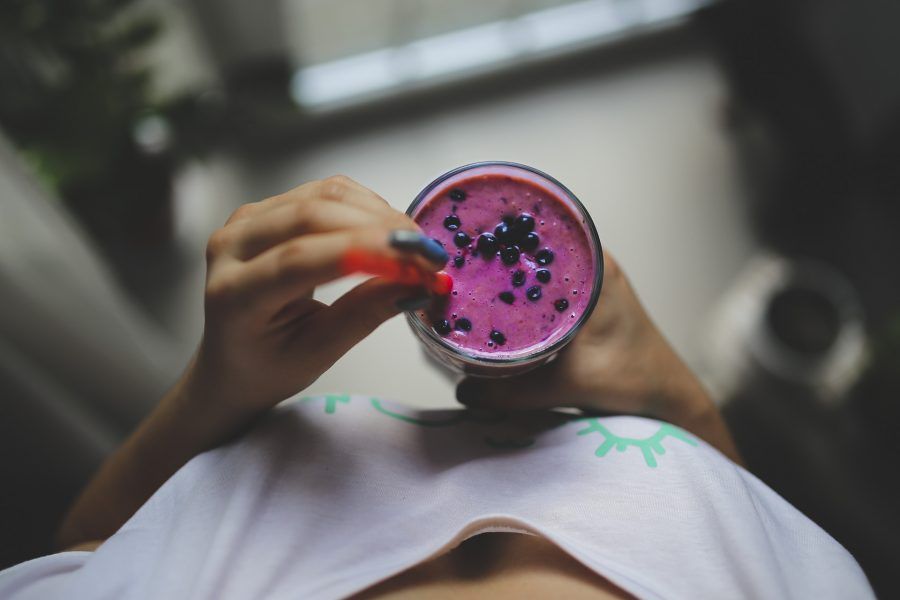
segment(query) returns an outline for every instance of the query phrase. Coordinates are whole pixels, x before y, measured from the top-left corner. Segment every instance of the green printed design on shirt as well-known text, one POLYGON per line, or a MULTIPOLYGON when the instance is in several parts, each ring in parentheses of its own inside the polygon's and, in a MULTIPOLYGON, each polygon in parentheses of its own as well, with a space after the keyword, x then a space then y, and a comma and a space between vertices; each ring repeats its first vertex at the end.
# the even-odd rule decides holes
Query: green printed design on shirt
POLYGON ((371 404, 378 412, 395 419, 408 423, 426 427, 444 427, 458 424, 464 421, 474 422, 484 424, 496 424, 505 420, 507 415, 504 413, 478 413, 468 410, 461 410, 449 417, 441 419, 423 419, 403 414, 384 407, 380 399, 373 397, 370 400, 371 404))
MULTIPOLYGON (((325 405, 325 414, 334 414, 338 403, 342 403, 349 404, 350 400, 350 395, 324 395, 325 405)), ((307 402, 318 398, 310 397, 304 397, 299 400, 302 402, 307 402)))
POLYGON ((598 457, 603 457, 615 446, 619 452, 623 452, 630 446, 638 447, 643 454, 647 467, 657 468, 657 461, 654 454, 661 455, 665 454, 665 449, 660 442, 668 436, 679 439, 693 446, 697 446, 698 442, 681 429, 665 422, 655 434, 645 439, 639 439, 617 436, 599 422, 597 418, 587 418, 588 427, 577 432, 578 435, 584 435, 596 432, 604 435, 604 440, 594 453, 598 457))
MULTIPOLYGON (((477 415, 467 410, 459 411, 450 417, 442 419, 423 419, 399 413, 384 407, 379 398, 370 398, 371 405, 380 413, 403 422, 426 427, 443 427, 457 425, 464 421, 471 421, 486 424, 495 424, 505 419, 506 414, 486 415, 477 415)), ((484 443, 494 449, 503 450, 524 449, 534 444, 534 439, 519 440, 507 438, 499 438, 488 435, 483 438, 484 443)))
POLYGON ((463 420, 466 411, 460 411, 456 414, 446 419, 432 420, 420 419, 392 411, 384 407, 379 399, 375 398, 371 398, 370 400, 373 407, 380 413, 401 421, 421 426, 430 427, 441 427, 454 425, 463 420))

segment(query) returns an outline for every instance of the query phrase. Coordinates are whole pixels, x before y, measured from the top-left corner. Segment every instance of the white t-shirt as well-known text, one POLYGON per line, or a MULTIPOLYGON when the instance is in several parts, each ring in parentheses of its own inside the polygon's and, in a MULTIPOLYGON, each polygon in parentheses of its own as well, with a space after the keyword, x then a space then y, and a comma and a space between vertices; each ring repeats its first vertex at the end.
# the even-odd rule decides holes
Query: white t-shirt
POLYGON ((585 418, 557 413, 505 415, 456 410, 421 411, 369 397, 329 396, 297 400, 279 408, 243 439, 196 457, 174 475, 123 527, 94 552, 66 552, 29 561, 0 573, 0 599, 96 598, 173 599, 342 598, 447 551, 467 538, 485 531, 520 531, 542 535, 583 564, 639 598, 866 598, 874 595, 860 567, 843 547, 759 480, 696 437, 669 424, 636 417, 585 418))

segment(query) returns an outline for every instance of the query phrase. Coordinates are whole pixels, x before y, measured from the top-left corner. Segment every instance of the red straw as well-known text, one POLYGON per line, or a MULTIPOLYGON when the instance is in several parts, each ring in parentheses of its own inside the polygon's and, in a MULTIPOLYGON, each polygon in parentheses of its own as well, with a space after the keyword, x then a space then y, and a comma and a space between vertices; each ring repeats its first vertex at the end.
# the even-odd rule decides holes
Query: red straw
POLYGON ((360 272, 382 277, 398 283, 413 285, 423 285, 436 294, 441 295, 449 294, 453 286, 452 277, 445 272, 431 273, 423 271, 410 263, 374 254, 362 249, 350 249, 345 253, 341 262, 341 270, 346 275, 360 272))

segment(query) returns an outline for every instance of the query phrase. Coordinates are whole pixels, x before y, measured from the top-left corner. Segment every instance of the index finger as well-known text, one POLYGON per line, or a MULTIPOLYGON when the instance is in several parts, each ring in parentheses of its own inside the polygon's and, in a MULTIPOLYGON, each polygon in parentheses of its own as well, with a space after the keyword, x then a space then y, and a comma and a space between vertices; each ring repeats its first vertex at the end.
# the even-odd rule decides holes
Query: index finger
POLYGON ((397 264, 401 275, 416 272, 423 283, 430 282, 440 265, 416 253, 408 253, 391 245, 391 231, 375 227, 362 229, 312 234, 288 241, 268 250, 244 263, 238 263, 230 266, 228 287, 239 290, 240 296, 258 298, 261 306, 267 310, 277 310, 299 297, 307 295, 318 286, 349 274, 345 260, 348 252, 359 251, 397 264))
POLYGON ((284 203, 307 198, 314 198, 346 205, 377 215, 403 214, 392 207, 386 200, 371 190, 346 176, 340 175, 335 175, 322 180, 312 181, 294 188, 286 192, 263 201, 264 207, 274 208, 284 203))

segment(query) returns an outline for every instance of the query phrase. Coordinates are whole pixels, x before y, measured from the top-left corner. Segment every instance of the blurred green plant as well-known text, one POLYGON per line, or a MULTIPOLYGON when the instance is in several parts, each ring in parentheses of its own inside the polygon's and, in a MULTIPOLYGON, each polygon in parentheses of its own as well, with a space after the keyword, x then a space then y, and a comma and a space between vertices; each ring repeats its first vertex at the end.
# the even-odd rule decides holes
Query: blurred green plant
POLYGON ((162 22, 134 0, 5 0, 0 3, 0 125, 16 143, 43 181, 58 193, 96 236, 108 238, 123 229, 123 223, 142 221, 151 228, 167 226, 149 221, 164 219, 170 197, 171 175, 179 159, 201 153, 212 146, 213 116, 198 96, 188 95, 161 103, 151 99, 151 74, 141 55, 160 33, 162 22), (157 144, 142 145, 135 129, 149 118, 157 144))

